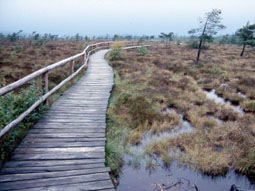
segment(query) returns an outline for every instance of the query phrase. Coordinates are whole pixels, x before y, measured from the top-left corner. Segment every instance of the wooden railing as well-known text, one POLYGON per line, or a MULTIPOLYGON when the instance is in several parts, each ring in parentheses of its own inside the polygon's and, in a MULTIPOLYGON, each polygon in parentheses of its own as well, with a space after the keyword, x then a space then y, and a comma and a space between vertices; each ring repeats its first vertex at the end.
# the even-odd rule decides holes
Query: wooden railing
MULTIPOLYGON (((21 87, 23 85, 36 78, 41 76, 42 78, 42 87, 44 94, 32 105, 17 118, 5 126, 0 132, 0 138, 5 135, 8 131, 20 122, 42 103, 46 103, 47 105, 48 98, 58 90, 65 84, 70 81, 73 85, 73 81, 74 77, 78 75, 81 71, 83 69, 87 67, 89 57, 92 53, 97 51, 98 50, 103 49, 110 48, 111 41, 109 42, 102 42, 89 45, 83 50, 83 52, 77 54, 50 65, 34 72, 17 81, 10 84, 4 87, 0 88, 0 96, 2 96, 16 89, 21 87), (49 92, 48 83, 48 73, 59 67, 67 64, 68 62, 70 65, 70 75, 60 83, 52 89, 49 92), (82 64, 75 72, 74 70, 75 60, 79 58, 82 58, 82 64)), ((130 49, 139 47, 141 46, 135 46, 133 42, 132 44, 127 45, 122 49, 130 49)), ((149 45, 145 45, 143 46, 147 46, 149 45)))
POLYGON ((42 103, 44 102, 47 103, 48 98, 58 90, 65 84, 70 81, 73 83, 73 78, 78 75, 77 74, 81 72, 81 70, 87 67, 88 60, 90 55, 94 52, 100 49, 109 48, 111 43, 112 42, 102 42, 98 43, 89 45, 80 53, 50 65, 34 72, 17 81, 10 84, 4 87, 0 88, 0 96, 2 96, 18 88, 32 80, 36 78, 41 76, 42 78, 42 87, 44 94, 43 96, 42 96, 32 105, 24 112, 17 118, 4 127, 0 132, 0 138, 4 135, 12 128, 20 122, 42 103), (48 86, 48 73, 59 67, 67 64, 68 62, 70 65, 70 75, 60 83, 59 84, 49 91, 48 86), (75 72, 74 70, 75 60, 79 58, 82 58, 82 64, 75 72))

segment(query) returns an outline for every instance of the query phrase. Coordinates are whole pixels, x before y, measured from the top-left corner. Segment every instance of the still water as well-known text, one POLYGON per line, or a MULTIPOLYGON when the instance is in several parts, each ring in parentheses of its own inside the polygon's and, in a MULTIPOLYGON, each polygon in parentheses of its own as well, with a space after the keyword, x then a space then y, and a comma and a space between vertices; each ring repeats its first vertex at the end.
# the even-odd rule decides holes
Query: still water
POLYGON ((176 190, 181 191, 192 190, 196 191, 195 186, 201 191, 229 191, 231 187, 234 183, 240 190, 255 190, 254 179, 249 179, 245 176, 238 174, 231 170, 224 176, 211 177, 193 169, 183 166, 179 165, 177 161, 173 161, 170 167, 166 168, 161 165, 156 168, 156 170, 152 171, 146 169, 145 165, 141 165, 140 168, 136 169, 131 166, 125 165, 122 170, 118 187, 117 188, 118 191, 151 191, 160 190, 156 183, 166 188, 179 182, 181 182, 177 185, 165 190, 176 190))
MULTIPOLYGON (((233 170, 229 170, 225 176, 213 176, 207 175, 195 169, 179 164, 177 160, 174 160, 171 164, 166 167, 162 162, 160 158, 154 155, 154 160, 158 161, 155 169, 147 169, 144 161, 146 161, 146 157, 142 158, 140 164, 135 166, 130 163, 133 157, 126 153, 125 160, 125 164, 122 169, 119 179, 119 184, 117 188, 118 191, 161 191, 165 190, 172 191, 222 191, 229 191, 234 185, 238 188, 232 191, 255 191, 255 177, 249 179, 247 176, 237 173, 233 170)), ((195 129, 188 121, 184 120, 182 115, 179 115, 180 119, 180 126, 170 131, 154 135, 150 132, 146 133, 139 145, 131 147, 131 152, 142 153, 144 148, 152 141, 159 140, 163 138, 177 136, 184 133, 191 133, 195 131, 195 129)), ((214 90, 206 91, 207 99, 211 99, 220 104, 225 104, 230 108, 241 114, 243 117, 244 111, 240 106, 236 106, 225 100, 217 95, 214 90)), ((167 108, 163 113, 164 114, 171 111, 171 108, 167 108)), ((216 118, 219 125, 223 122, 217 118, 216 118)))

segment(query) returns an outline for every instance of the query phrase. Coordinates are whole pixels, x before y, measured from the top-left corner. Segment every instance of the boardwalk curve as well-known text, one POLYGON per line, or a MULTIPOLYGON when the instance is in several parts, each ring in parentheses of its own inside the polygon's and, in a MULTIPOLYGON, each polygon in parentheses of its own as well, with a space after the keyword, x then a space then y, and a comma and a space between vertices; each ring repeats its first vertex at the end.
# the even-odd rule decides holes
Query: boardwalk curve
POLYGON ((32 128, 19 146, 13 153, 10 161, 8 161, 0 171, 0 190, 28 190, 39 191, 46 190, 55 191, 98 190, 113 191, 114 187, 110 179, 109 173, 110 169, 105 166, 105 132, 106 128, 105 117, 108 101, 113 83, 113 73, 112 69, 105 60, 104 56, 107 50, 100 50, 90 57, 88 68, 85 75, 73 86, 62 95, 52 106, 40 121, 32 128))

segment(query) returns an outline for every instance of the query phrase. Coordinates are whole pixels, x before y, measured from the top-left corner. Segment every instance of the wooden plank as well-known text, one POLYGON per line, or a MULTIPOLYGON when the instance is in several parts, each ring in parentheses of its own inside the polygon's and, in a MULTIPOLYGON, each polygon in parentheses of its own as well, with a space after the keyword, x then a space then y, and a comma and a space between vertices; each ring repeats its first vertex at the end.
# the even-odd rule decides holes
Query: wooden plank
POLYGON ((105 161, 105 159, 103 158, 101 159, 88 159, 70 160, 42 160, 38 159, 40 160, 15 161, 9 161, 4 164, 4 168, 8 168, 25 167, 35 167, 33 166, 42 167, 48 167, 59 166, 68 165, 66 166, 73 165, 78 165, 76 166, 87 164, 104 163, 105 161))
POLYGON ((4 171, 10 174, 1 175, 0 183, 2 182, 26 180, 38 179, 47 178, 63 177, 81 175, 99 173, 105 172, 109 172, 111 170, 108 168, 104 167, 104 164, 99 164, 101 165, 93 166, 88 168, 86 165, 86 167, 80 166, 80 168, 77 167, 79 166, 75 166, 67 167, 69 166, 62 167, 65 169, 61 169, 61 167, 47 168, 43 169, 43 167, 38 168, 34 167, 31 167, 32 169, 27 168, 23 169, 17 169, 17 172, 14 171, 14 169, 7 169, 4 171))
POLYGON ((19 148, 25 148, 55 148, 78 147, 92 147, 105 146, 105 141, 100 141, 96 142, 69 142, 65 143, 51 142, 52 143, 44 142, 36 143, 30 144, 32 143, 21 143, 19 146, 19 148))
POLYGON ((59 154, 57 153, 53 153, 33 154, 14 154, 11 158, 11 160, 16 160, 20 161, 25 160, 59 160, 64 159, 62 160, 69 159, 90 159, 103 158, 105 157, 105 153, 103 152, 100 153, 96 152, 90 153, 92 152, 86 153, 69 152, 67 153, 63 153, 59 154))
POLYGON ((5 182, 1 183, 0 191, 16 189, 22 189, 39 187, 46 186, 52 186, 68 184, 73 183, 77 183, 92 182, 96 181, 109 180, 109 174, 107 173, 97 173, 95 174, 91 174, 75 176, 62 177, 52 178, 43 179, 27 180, 14 182, 10 183, 11 182, 5 182))
POLYGON ((76 120, 88 118, 95 119, 97 118, 104 119, 106 118, 105 114, 101 113, 103 114, 100 114, 96 115, 96 113, 92 113, 85 115, 87 114, 68 114, 70 115, 66 114, 59 114, 55 113, 57 114, 53 116, 51 115, 44 115, 43 119, 44 117, 44 119, 48 118, 55 119, 74 119, 76 120))
POLYGON ((12 168, 4 168, 0 173, 4 175, 1 175, 1 177, 0 182, 4 180, 5 175, 9 174, 13 174, 11 176, 13 177, 14 174, 28 174, 41 173, 50 172, 69 171, 73 170, 90 169, 101 168, 105 167, 104 163, 97 163, 93 164, 77 165, 71 165, 57 166, 39 167, 22 167, 16 168, 18 167, 12 168))
POLYGON ((91 129, 95 129, 95 131, 105 131, 105 124, 99 125, 94 125, 88 124, 90 125, 77 124, 78 123, 74 124, 64 124, 66 125, 60 124, 51 124, 47 125, 43 124, 38 125, 35 127, 34 125, 33 129, 45 129, 43 128, 48 129, 48 128, 51 129, 56 129, 57 131, 57 129, 61 130, 59 129, 67 130, 72 128, 77 129, 75 128, 79 129, 83 128, 89 131, 91 129))
POLYGON ((46 133, 44 134, 51 133, 105 133, 105 129, 101 128, 72 128, 73 127, 60 129, 53 128, 49 128, 47 125, 46 128, 42 128, 32 129, 28 132, 31 134, 33 134, 40 133, 38 134, 46 133))
POLYGON ((65 152, 63 153, 74 152, 83 152, 81 153, 90 152, 104 152, 104 147, 71 147, 59 148, 53 147, 55 148, 19 148, 15 149, 14 154, 18 154, 37 153, 56 153, 54 152, 60 153, 58 154, 65 152))
POLYGON ((26 143, 28 142, 33 143, 46 142, 51 143, 56 142, 60 143, 75 142, 89 142, 102 141, 106 141, 106 138, 74 138, 76 139, 72 138, 27 138, 27 137, 22 141, 26 143))
POLYGON ((62 185, 46 187, 40 187, 29 189, 22 189, 18 191, 22 191, 58 191, 71 191, 69 190, 76 191, 93 191, 95 190, 100 191, 104 190, 109 191, 115 191, 113 188, 112 182, 109 180, 105 180, 103 181, 92 182, 82 183, 70 184, 66 185, 62 185))
POLYGON ((101 123, 105 123, 105 120, 100 118, 92 119, 93 118, 89 119, 76 119, 78 120, 74 119, 53 119, 49 118, 47 119, 43 119, 39 122, 44 123, 50 122, 61 123, 94 123, 98 122, 101 123))
POLYGON ((45 134, 47 133, 39 134, 34 134, 30 133, 25 137, 28 138, 103 138, 105 137, 105 133, 81 133, 83 134, 79 133, 58 133, 52 134, 54 133, 45 134))
POLYGON ((64 122, 52 122, 52 121, 45 123, 47 122, 41 121, 37 123, 40 125, 49 125, 47 124, 51 125, 55 125, 53 124, 60 125, 65 125, 80 126, 87 126, 85 125, 95 126, 95 129, 97 126, 101 126, 105 124, 105 122, 78 122, 80 121, 72 122, 68 123, 68 124, 64 122))

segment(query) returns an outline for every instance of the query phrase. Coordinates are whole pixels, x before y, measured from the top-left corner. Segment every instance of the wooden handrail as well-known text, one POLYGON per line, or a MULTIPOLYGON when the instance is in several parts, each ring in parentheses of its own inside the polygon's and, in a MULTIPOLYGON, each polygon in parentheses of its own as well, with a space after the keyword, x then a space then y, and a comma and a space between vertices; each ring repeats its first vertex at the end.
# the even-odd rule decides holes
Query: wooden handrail
MULTIPOLYGON (((0 88, 0 96, 2 96, 9 92, 10 92, 20 87, 26 83, 39 76, 42 76, 42 83, 44 91, 45 94, 39 98, 36 102, 25 111, 17 118, 4 127, 0 132, 0 138, 5 135, 8 131, 20 122, 36 108, 41 104, 44 102, 47 103, 48 98, 54 93, 58 90, 66 83, 70 80, 73 84, 73 79, 80 71, 86 67, 88 63, 89 57, 92 53, 100 49, 105 48, 109 48, 111 43, 113 42, 109 41, 107 42, 102 42, 89 45, 82 52, 75 55, 67 58, 38 70, 28 75, 23 78, 4 87, 0 88), (69 62, 71 62, 70 65, 70 75, 64 80, 48 92, 48 73, 58 67, 64 65, 69 62), (83 63, 74 73, 74 60, 82 56, 84 57, 83 62, 83 63), (105 46, 100 46, 103 45, 105 46)), ((132 46, 128 47, 124 47, 123 49, 129 49, 141 47, 142 46, 132 46)), ((149 45, 145 45, 143 46, 147 46, 149 45)))
POLYGON ((42 103, 47 100, 47 98, 57 91, 58 90, 67 82, 74 78, 81 70, 87 66, 87 61, 89 60, 86 60, 85 64, 84 64, 75 72, 51 90, 41 97, 31 106, 16 119, 7 125, 1 130, 0 134, 0 138, 6 133, 13 127, 19 123, 20 122, 36 108, 42 103))
POLYGON ((63 65, 80 57, 86 54, 90 47, 99 46, 97 45, 108 44, 112 42, 100 42, 102 43, 98 43, 90 45, 89 45, 85 48, 83 52, 67 58, 55 63, 43 68, 36 71, 15 82, 12 83, 4 87, 0 88, 0 96, 4 95, 9 92, 12 91, 28 82, 37 77, 58 67, 63 65))

